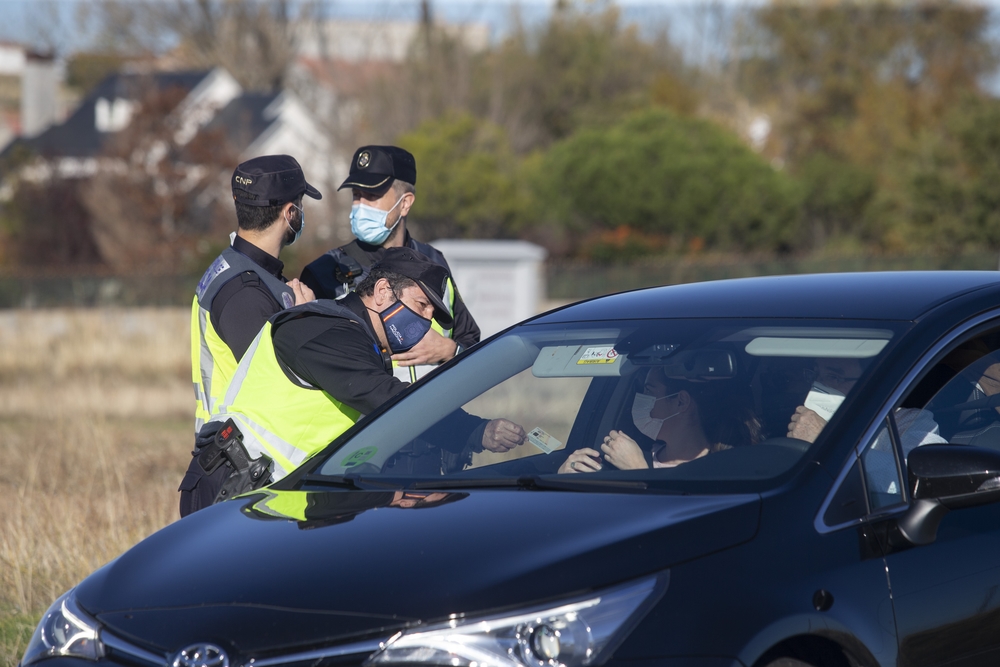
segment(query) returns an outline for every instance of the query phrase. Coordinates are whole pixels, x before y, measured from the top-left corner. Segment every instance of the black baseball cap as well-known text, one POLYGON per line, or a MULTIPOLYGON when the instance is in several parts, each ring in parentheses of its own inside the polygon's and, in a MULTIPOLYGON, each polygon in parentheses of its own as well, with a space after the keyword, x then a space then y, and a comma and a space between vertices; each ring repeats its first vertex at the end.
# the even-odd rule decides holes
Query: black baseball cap
POLYGON ((393 247, 385 250, 382 257, 375 266, 409 278, 416 282, 434 306, 435 310, 434 318, 442 327, 449 328, 453 326, 454 321, 445 299, 448 289, 449 272, 446 268, 431 261, 428 257, 417 251, 404 247, 393 247))
POLYGON ((234 171, 231 182, 234 201, 257 207, 274 206, 295 200, 303 194, 318 200, 322 198, 321 193, 306 181, 300 165, 293 157, 286 155, 269 155, 250 159, 238 165, 234 171))
POLYGON ((370 190, 377 190, 388 186, 395 178, 412 185, 416 185, 416 168, 414 156, 404 149, 393 146, 373 146, 363 146, 356 151, 352 159, 349 176, 338 189, 355 188, 370 190))

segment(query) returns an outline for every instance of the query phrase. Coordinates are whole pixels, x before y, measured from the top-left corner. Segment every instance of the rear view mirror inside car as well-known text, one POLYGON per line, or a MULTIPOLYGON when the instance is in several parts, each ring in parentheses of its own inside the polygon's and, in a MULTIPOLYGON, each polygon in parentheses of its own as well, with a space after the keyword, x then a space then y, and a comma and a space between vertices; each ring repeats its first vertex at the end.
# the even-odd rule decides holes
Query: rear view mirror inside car
POLYGON ((680 351, 661 364, 665 376, 669 378, 702 379, 723 379, 736 377, 737 373, 736 357, 729 350, 710 349, 680 351))

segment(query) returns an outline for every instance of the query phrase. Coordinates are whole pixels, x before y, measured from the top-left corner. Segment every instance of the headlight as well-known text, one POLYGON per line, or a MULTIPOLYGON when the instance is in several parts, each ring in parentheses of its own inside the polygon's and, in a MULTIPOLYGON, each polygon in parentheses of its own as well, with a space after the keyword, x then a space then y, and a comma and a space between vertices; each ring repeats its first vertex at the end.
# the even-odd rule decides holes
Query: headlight
POLYGON ((611 653, 648 608, 656 601, 666 588, 668 576, 649 578, 557 606, 537 607, 518 612, 475 618, 456 617, 444 623, 402 632, 390 639, 364 663, 364 667, 380 667, 386 665, 437 665, 449 667, 584 667, 600 665, 611 653))
POLYGON ((21 662, 22 667, 51 657, 62 656, 69 656, 91 660, 97 660, 104 656, 103 645, 98 637, 99 624, 77 606, 71 590, 58 599, 43 616, 28 645, 21 662))

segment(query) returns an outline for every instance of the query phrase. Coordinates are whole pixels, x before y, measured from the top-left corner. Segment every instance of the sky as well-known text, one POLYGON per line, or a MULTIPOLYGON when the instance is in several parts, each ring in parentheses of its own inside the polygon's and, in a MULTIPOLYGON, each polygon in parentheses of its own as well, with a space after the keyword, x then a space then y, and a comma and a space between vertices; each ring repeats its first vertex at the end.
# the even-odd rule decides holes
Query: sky
MULTIPOLYGON (((704 36, 711 33, 706 28, 707 7, 735 9, 764 3, 769 0, 613 0, 621 8, 624 21, 638 24, 650 36, 667 31, 671 40, 692 64, 713 56, 711 39, 704 36)), ((89 34, 84 26, 75 25, 76 9, 93 0, 0 0, 0 40, 31 43, 38 33, 39 25, 61 24, 59 44, 63 47, 59 56, 88 47, 89 34), (48 18, 44 10, 54 6, 59 16, 48 18)), ((522 21, 528 24, 545 21, 556 0, 431 0, 432 10, 438 18, 451 22, 484 22, 492 26, 494 39, 501 37, 511 24, 513 8, 517 8, 522 21)), ((418 18, 420 10, 420 0, 319 0, 331 18, 359 19, 418 18)), ((993 30, 996 41, 1000 43, 1000 0, 978 0, 993 9, 993 30)), ((1000 71, 984 84, 989 89, 1000 95, 1000 71)), ((581 6, 590 3, 601 7, 610 0, 576 0, 581 6)))
MULTIPOLYGON (((89 36, 81 26, 74 26, 76 9, 90 0, 0 0, 0 40, 30 42, 37 33, 37 25, 52 23, 44 14, 43 8, 54 3, 58 8, 59 15, 57 20, 63 24, 65 36, 61 41, 70 50, 85 48, 89 36)), ((432 0, 432 10, 442 19, 454 22, 485 22, 493 26, 495 36, 503 33, 511 18, 513 8, 517 6, 523 20, 529 22, 545 20, 554 4, 554 0, 432 0)), ((694 0, 616 0, 615 4, 621 7, 627 21, 634 21, 644 25, 656 24, 657 29, 667 23, 671 24, 671 36, 682 39, 690 30, 688 16, 694 12, 696 7, 704 7, 709 2, 694 0)), ((419 14, 419 0, 324 0, 327 11, 331 17, 366 19, 377 19, 393 16, 403 18, 416 18, 419 14)), ((731 6, 760 2, 762 0, 711 0, 712 3, 731 6)))

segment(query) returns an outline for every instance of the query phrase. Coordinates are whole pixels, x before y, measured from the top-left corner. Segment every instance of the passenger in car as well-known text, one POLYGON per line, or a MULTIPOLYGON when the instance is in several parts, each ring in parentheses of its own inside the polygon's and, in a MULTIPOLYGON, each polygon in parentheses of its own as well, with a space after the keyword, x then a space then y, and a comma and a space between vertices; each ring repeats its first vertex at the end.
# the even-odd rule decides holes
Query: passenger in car
MULTIPOLYGON (((813 387, 811 391, 829 397, 839 397, 837 404, 852 390, 863 370, 861 360, 856 358, 822 358, 816 360, 815 369, 810 372, 813 387)), ((787 437, 813 442, 825 426, 837 407, 832 408, 823 416, 814 409, 806 406, 809 402, 807 398, 806 404, 797 407, 789 421, 787 437)))
POLYGON ((740 398, 730 381, 707 381, 703 382, 665 377, 662 367, 651 367, 646 374, 642 391, 635 396, 632 407, 633 422, 642 433, 656 442, 651 451, 645 452, 634 439, 619 430, 612 430, 603 440, 600 452, 590 448, 582 448, 571 454, 559 469, 559 473, 592 472, 602 469, 602 460, 617 469, 637 469, 674 467, 714 452, 759 442, 761 438, 761 425, 759 420, 740 398))
MULTIPOLYGON (((897 430, 901 437, 904 456, 920 445, 947 442, 940 434, 940 429, 931 411, 913 408, 898 408, 894 414, 897 430)), ((817 359, 813 385, 829 395, 845 396, 853 389, 863 370, 862 359, 817 359)), ((829 421, 814 410, 803 405, 798 407, 789 422, 787 437, 814 442, 829 421)), ((873 449, 887 450, 889 446, 888 442, 874 444, 873 449)))
POLYGON ((971 392, 963 397, 962 403, 978 403, 982 405, 966 411, 953 411, 957 428, 951 431, 948 440, 953 444, 966 444, 993 449, 1000 449, 1000 419, 997 414, 1000 410, 990 398, 1000 393, 1000 363, 993 363, 983 370, 981 375, 975 383, 971 392))

